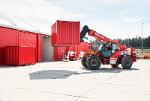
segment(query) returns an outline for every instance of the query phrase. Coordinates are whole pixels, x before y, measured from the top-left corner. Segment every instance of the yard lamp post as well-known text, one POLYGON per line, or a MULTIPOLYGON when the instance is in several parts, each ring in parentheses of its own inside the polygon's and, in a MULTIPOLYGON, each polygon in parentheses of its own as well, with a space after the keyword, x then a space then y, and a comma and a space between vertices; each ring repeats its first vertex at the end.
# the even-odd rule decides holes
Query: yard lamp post
POLYGON ((142 44, 142 47, 141 47, 143 51, 143 27, 144 23, 142 23, 142 28, 141 32, 142 36, 141 40, 142 44))

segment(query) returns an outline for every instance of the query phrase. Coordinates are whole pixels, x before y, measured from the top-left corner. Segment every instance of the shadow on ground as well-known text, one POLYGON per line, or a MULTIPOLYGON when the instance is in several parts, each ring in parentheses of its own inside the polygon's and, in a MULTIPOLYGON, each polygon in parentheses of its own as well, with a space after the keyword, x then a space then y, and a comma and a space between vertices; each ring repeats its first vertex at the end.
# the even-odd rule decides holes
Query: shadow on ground
POLYGON ((39 71, 28 74, 30 75, 30 79, 32 80, 37 79, 64 79, 72 75, 78 73, 74 71, 62 70, 42 70, 44 71, 39 71))
POLYGON ((84 74, 99 73, 119 73, 123 71, 127 71, 140 70, 136 68, 133 68, 129 70, 120 68, 101 68, 98 70, 88 70, 84 68, 83 69, 87 71, 81 72, 76 71, 62 70, 45 70, 34 72, 29 74, 30 78, 30 80, 46 79, 65 79, 72 75, 80 75, 84 74))

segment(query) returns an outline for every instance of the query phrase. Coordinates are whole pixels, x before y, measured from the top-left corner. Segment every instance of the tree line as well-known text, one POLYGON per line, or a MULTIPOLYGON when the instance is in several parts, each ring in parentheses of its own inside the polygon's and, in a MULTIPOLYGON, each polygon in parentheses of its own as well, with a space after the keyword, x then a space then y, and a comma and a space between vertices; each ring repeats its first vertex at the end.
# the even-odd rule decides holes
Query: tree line
MULTIPOLYGON (((119 42, 129 47, 140 48, 142 48, 142 38, 140 37, 137 37, 135 38, 120 39, 117 39, 119 42)), ((146 49, 150 49, 150 36, 149 36, 145 38, 143 38, 143 48, 146 49)))

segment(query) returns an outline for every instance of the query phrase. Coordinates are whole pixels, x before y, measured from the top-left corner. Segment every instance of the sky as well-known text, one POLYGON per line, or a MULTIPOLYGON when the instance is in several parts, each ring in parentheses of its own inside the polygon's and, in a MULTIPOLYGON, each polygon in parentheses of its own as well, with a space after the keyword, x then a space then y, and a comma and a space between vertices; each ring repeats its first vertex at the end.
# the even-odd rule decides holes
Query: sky
POLYGON ((51 34, 51 25, 57 20, 78 21, 82 22, 81 23, 81 28, 82 30, 82 26, 87 25, 92 29, 93 29, 102 34, 106 36, 114 39, 118 38, 122 38, 122 39, 130 37, 130 38, 138 36, 142 36, 142 23, 144 23, 143 26, 143 37, 145 37, 150 36, 150 12, 149 14, 150 6, 150 0, 0 0, 0 23, 6 23, 6 24, 10 23, 17 26, 28 29, 30 29, 32 25, 32 29, 38 30, 42 32, 51 34), (3 21, 3 20, 7 20, 8 21, 3 21))

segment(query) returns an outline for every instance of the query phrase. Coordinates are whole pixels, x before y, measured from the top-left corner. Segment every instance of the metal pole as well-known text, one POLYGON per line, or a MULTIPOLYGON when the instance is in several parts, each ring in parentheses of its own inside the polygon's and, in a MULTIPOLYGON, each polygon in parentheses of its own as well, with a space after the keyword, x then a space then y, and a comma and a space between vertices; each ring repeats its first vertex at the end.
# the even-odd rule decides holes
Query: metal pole
POLYGON ((141 30, 142 38, 142 50, 143 48, 143 27, 144 23, 142 23, 142 32, 141 30))

